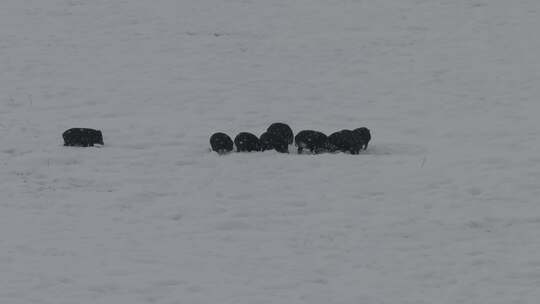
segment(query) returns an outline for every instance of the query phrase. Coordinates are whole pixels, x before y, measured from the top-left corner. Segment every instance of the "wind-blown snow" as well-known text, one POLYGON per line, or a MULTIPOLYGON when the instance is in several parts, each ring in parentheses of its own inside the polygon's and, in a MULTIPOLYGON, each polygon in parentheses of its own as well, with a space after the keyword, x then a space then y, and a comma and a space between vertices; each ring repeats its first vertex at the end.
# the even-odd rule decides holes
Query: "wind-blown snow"
POLYGON ((128 0, 2 0, 0 10, 0 302, 12 304, 181 303, 351 303, 536 303, 540 297, 540 121, 540 35, 540 3, 536 0, 382 0, 378 1, 328 0, 227 0, 128 0), (209 152, 209 136, 218 130, 233 136, 244 130, 260 135, 272 121, 288 122, 295 132, 312 128, 328 133, 345 128, 370 127, 374 139, 364 154, 285 155, 274 152, 221 155, 209 152), (61 133, 72 126, 102 129, 106 145, 101 148, 63 148, 61 133))

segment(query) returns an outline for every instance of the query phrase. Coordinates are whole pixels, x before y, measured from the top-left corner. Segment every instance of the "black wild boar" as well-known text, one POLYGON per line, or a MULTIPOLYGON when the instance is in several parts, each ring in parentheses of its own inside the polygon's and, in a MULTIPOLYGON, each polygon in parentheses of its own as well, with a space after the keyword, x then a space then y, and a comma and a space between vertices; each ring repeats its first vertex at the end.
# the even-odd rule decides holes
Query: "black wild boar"
POLYGON ((73 146, 86 147, 93 146, 96 144, 104 145, 102 133, 100 130, 91 129, 87 128, 72 128, 65 131, 62 135, 64 142, 64 146, 73 146))
POLYGON ((218 132, 213 134, 210 138, 210 143, 212 150, 216 152, 221 155, 221 154, 225 154, 232 151, 233 149, 233 142, 231 138, 226 134, 224 133, 218 132))
POLYGON ((234 142, 235 143, 237 152, 245 152, 260 151, 260 143, 258 138, 254 134, 246 132, 241 132, 235 137, 234 142))
POLYGON ((288 143, 283 137, 274 135, 274 134, 268 132, 264 132, 259 138, 261 151, 271 150, 274 149, 277 151, 281 153, 288 153, 288 143))
POLYGON ((301 154, 305 148, 306 149, 313 153, 317 154, 325 152, 327 149, 328 144, 328 140, 327 136, 323 133, 318 131, 310 130, 303 130, 298 133, 294 138, 295 144, 298 149, 298 153, 301 154))
POLYGON ((371 133, 369 129, 365 127, 361 127, 354 130, 353 131, 357 133, 360 137, 363 142, 362 150, 366 150, 371 139, 371 133))
POLYGON ((275 137, 280 137, 284 139, 287 144, 292 144, 294 139, 294 135, 292 129, 287 124, 279 122, 271 124, 268 128, 266 132, 271 134, 275 137))
POLYGON ((362 148, 364 144, 363 140, 358 133, 350 130, 343 130, 332 133, 328 138, 328 145, 329 151, 334 152, 340 151, 343 152, 348 152, 351 154, 359 154, 359 152, 362 148))

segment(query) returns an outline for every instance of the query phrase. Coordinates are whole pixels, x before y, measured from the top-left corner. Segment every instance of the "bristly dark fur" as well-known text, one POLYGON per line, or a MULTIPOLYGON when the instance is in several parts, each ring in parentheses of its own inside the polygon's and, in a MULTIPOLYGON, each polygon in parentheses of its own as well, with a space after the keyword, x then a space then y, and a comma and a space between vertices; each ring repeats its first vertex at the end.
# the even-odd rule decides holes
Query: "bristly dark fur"
POLYGON ((74 146, 85 147, 94 146, 94 144, 104 145, 102 133, 100 130, 91 129, 87 128, 72 128, 67 130, 62 134, 64 141, 64 146, 74 146))
POLYGON ((316 154, 325 152, 327 149, 328 141, 327 136, 323 133, 318 131, 310 130, 302 130, 294 138, 296 147, 297 145, 298 151, 300 155, 304 149, 310 150, 309 151, 316 154))
POLYGON ((259 138, 261 151, 271 150, 273 149, 281 153, 289 153, 287 140, 282 137, 268 132, 264 132, 259 138))
POLYGON ((360 137, 363 142, 362 150, 366 150, 371 139, 371 133, 369 129, 365 127, 361 127, 354 130, 360 137))
POLYGON ((343 130, 332 133, 328 138, 330 152, 335 152, 339 151, 343 152, 347 152, 351 154, 358 154, 364 144, 364 143, 360 136, 356 132, 349 130, 343 130))
POLYGON ((267 129, 267 133, 268 133, 272 135, 277 139, 275 140, 279 140, 279 138, 283 139, 287 144, 292 144, 294 139, 294 135, 292 130, 289 125, 288 125, 284 123, 278 122, 270 125, 267 129))
POLYGON ((221 132, 218 132, 213 134, 210 138, 210 143, 212 150, 218 153, 219 154, 225 154, 232 151, 233 149, 233 142, 231 138, 226 134, 221 132))
POLYGON ((260 146, 259 139, 254 134, 246 132, 241 132, 235 137, 234 142, 235 143, 237 152, 247 152, 260 151, 260 146))

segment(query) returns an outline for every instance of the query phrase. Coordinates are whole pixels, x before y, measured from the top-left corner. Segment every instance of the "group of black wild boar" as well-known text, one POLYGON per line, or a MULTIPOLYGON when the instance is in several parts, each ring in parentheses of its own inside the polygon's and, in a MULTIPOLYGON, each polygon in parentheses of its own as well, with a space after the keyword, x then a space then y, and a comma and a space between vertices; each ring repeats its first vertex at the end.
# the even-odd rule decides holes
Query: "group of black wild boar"
POLYGON ((359 154, 361 150, 366 150, 371 139, 371 133, 369 129, 365 127, 358 128, 353 130, 343 130, 335 132, 328 136, 321 132, 312 130, 305 130, 298 132, 295 136, 289 125, 281 122, 277 122, 270 125, 266 131, 260 137, 248 132, 241 132, 235 137, 234 141, 226 134, 221 132, 215 133, 210 137, 210 143, 212 150, 220 154, 225 154, 233 151, 233 144, 238 152, 251 152, 258 151, 275 150, 281 153, 289 153, 289 145, 293 144, 296 146, 298 154, 308 152, 312 154, 343 152, 353 154, 359 154))
MULTIPOLYGON (((241 132, 235 137, 234 141, 226 134, 221 132, 215 133, 210 137, 210 143, 212 150, 220 154, 225 154, 231 152, 236 145, 236 152, 248 152, 272 150, 282 153, 289 153, 289 145, 294 143, 297 148, 298 155, 304 153, 305 151, 313 154, 342 152, 353 154, 359 154, 361 150, 366 150, 371 139, 371 133, 369 129, 365 127, 358 128, 353 130, 343 130, 335 132, 328 136, 321 132, 312 130, 305 130, 301 131, 294 136, 292 129, 286 124, 281 122, 277 122, 270 125, 264 133, 260 137, 248 132, 241 132)), ((76 146, 89 147, 95 144, 104 145, 103 138, 101 131, 87 128, 71 128, 63 133, 64 145, 69 146, 76 146)))

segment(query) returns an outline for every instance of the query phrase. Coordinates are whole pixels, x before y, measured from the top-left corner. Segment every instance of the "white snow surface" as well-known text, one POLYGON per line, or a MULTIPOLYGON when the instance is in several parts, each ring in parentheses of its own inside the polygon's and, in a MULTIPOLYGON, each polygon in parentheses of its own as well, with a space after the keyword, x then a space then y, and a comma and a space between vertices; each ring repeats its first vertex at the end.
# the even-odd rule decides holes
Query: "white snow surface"
POLYGON ((0 304, 29 304, 161 303, 165 304, 344 303, 538 303, 540 299, 540 35, 540 0, 163 0, 1 0, 0 13, 0 304), (260 135, 271 122, 288 122, 295 132, 310 128, 329 133, 345 128, 370 127, 373 138, 368 150, 358 155, 339 154, 303 155, 272 152, 218 155, 209 151, 209 135, 220 130, 232 136, 245 130, 260 135), (106 146, 90 148, 63 147, 61 133, 72 126, 102 129, 106 146))

